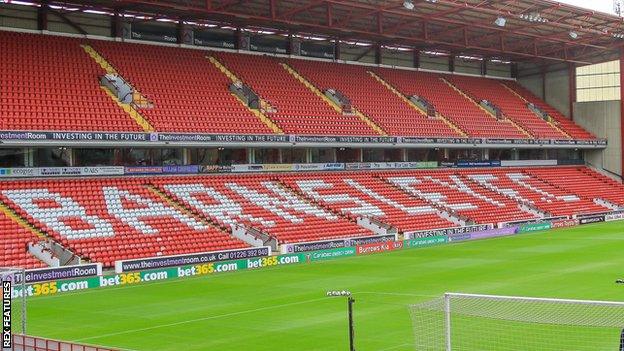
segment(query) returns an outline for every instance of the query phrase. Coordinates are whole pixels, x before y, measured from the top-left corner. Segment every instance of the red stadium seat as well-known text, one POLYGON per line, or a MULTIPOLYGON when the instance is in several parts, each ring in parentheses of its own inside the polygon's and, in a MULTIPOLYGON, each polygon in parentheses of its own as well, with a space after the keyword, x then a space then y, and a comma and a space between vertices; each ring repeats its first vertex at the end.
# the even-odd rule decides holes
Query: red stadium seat
MULTIPOLYGON (((374 71, 406 96, 417 95, 424 97, 449 121, 471 137, 498 138, 528 138, 509 121, 497 121, 443 82, 438 74, 355 65, 234 53, 212 52, 154 45, 91 40, 90 44, 129 82, 154 104, 153 108, 140 109, 141 113, 157 131, 166 132, 260 134, 273 134, 272 130, 229 92, 230 79, 205 58, 212 54, 276 109, 266 113, 286 134, 319 135, 380 135, 357 115, 342 115, 284 69, 279 63, 288 63, 320 90, 331 88, 341 91, 355 107, 389 135, 420 137, 459 137, 463 136, 441 120, 425 116, 373 78, 367 71, 374 71)), ((106 72, 79 46, 87 41, 75 38, 6 32, 0 33, 0 50, 3 54, 0 70, 0 80, 13 82, 0 90, 0 130, 119 131, 142 131, 141 127, 99 87, 98 78, 106 72)), ((536 138, 568 138, 559 129, 576 139, 593 139, 593 136, 514 82, 456 75, 444 75, 447 79, 476 100, 487 99, 499 106, 507 117, 536 138), (507 86, 548 113, 555 121, 555 128, 531 112, 524 101, 501 84, 507 86)))
POLYGON ((575 139, 584 140, 595 139, 595 136, 585 130, 551 106, 547 104, 541 99, 537 97, 527 89, 516 82, 512 81, 507 81, 503 83, 522 96, 527 100, 540 108, 544 111, 557 122, 558 127, 562 129, 575 139))
POLYGON ((381 68, 375 70, 379 75, 408 97, 414 95, 425 98, 429 103, 433 104, 436 110, 464 131, 471 137, 482 138, 498 138, 511 139, 526 138, 525 134, 521 133, 515 126, 505 121, 499 121, 487 114, 471 101, 457 92, 441 80, 448 75, 444 75, 432 73, 381 68))
POLYGON ((276 109, 276 113, 269 113, 270 117, 289 134, 316 135, 380 135, 356 116, 339 113, 295 78, 282 67, 279 59, 264 56, 224 53, 214 53, 237 77, 252 87, 260 96, 266 100, 276 109))
POLYGON ((106 72, 82 49, 80 39, 0 31, 0 50, 2 57, 0 64, 0 81, 12 83, 3 85, 0 91, 0 130, 61 131, 142 131, 141 127, 127 114, 100 88, 98 78, 106 72))
POLYGON ((228 87, 231 81, 212 64, 208 60, 204 51, 139 44, 94 41, 90 44, 111 63, 119 73, 144 95, 153 102, 154 107, 149 109, 141 109, 141 113, 146 117, 157 131, 247 134, 273 134, 273 131, 245 107, 229 92, 228 87))
POLYGON ((28 244, 37 242, 42 240, 29 229, 17 223, 7 216, 2 212, 0 212, 0 266, 9 267, 17 267, 29 269, 34 268, 40 268, 46 266, 45 264, 33 256, 28 251, 28 244))
POLYGON ((490 101, 500 108, 505 116, 519 125, 537 139, 568 139, 568 136, 547 123, 528 108, 525 102, 504 87, 499 80, 484 78, 453 75, 448 79, 459 88, 477 101, 486 100, 490 101))
POLYGON ((462 137, 457 132, 440 120, 430 118, 414 109, 367 73, 367 68, 362 66, 313 61, 297 60, 293 59, 289 61, 292 66, 321 90, 332 88, 340 91, 350 99, 353 106, 371 119, 390 135, 420 137, 462 137))
MULTIPOLYGON (((111 266, 115 260, 241 248, 249 246, 233 236, 232 228, 239 226, 254 228, 276 238, 281 243, 288 243, 373 235, 372 231, 357 224, 358 217, 370 217, 397 228, 401 232, 458 226, 458 219, 470 223, 491 223, 535 219, 539 215, 564 216, 611 211, 612 207, 624 205, 624 186, 585 167, 545 167, 541 168, 504 168, 340 172, 314 172, 295 174, 230 175, 142 178, 116 178, 9 181, 0 182, 0 200, 36 228, 82 257, 111 266), (154 187, 178 203, 175 207, 154 192, 154 187), (186 210, 181 212, 176 206, 183 206, 186 210)), ((38 267, 43 265, 27 253, 26 243, 41 240, 34 233, 5 217, 0 216, 0 247, 7 248, 0 252, 0 265, 16 264, 27 267, 38 267)))

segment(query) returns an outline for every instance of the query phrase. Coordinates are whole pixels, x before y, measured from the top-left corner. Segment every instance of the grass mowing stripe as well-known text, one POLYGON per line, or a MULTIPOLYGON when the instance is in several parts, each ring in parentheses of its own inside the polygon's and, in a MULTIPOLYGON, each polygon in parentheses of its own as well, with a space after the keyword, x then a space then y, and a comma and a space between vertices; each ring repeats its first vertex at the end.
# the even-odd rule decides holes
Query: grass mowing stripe
POLYGON ((208 320, 221 318, 262 311, 273 309, 277 309, 285 307, 309 303, 319 301, 325 298, 321 298, 317 299, 313 299, 305 301, 295 302, 286 304, 269 306, 265 307, 242 311, 206 317, 166 324, 158 325, 150 327, 137 329, 126 330, 115 333, 111 333, 109 334, 82 338, 73 340, 73 342, 80 342, 88 340, 99 339, 104 337, 120 335, 146 331, 161 328, 163 328, 198 322, 208 320))
POLYGON ((332 260, 321 263, 276 267, 264 270, 238 272, 122 287, 108 288, 29 299, 28 333, 57 339, 78 340, 98 335, 97 344, 143 351, 178 351, 183 344, 186 351, 221 350, 277 351, 287 349, 302 351, 348 350, 345 300, 325 298, 327 290, 350 290, 356 298, 355 311, 356 343, 358 351, 413 351, 413 333, 407 305, 430 299, 449 291, 456 292, 618 301, 624 298, 624 287, 614 284, 615 279, 624 277, 624 257, 620 243, 624 243, 624 222, 612 222, 492 239, 332 260), (220 318, 200 320, 204 317, 233 314, 220 318), (199 320, 192 323, 174 324, 185 320, 199 320), (142 332, 131 332, 138 329, 147 329, 142 332))

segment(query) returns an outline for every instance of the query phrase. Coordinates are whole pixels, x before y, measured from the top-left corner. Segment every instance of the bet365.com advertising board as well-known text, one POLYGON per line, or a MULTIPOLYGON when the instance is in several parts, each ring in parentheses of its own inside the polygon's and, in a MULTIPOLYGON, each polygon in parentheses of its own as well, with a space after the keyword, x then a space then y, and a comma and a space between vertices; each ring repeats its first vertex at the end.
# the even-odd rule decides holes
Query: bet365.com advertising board
POLYGON ((57 280, 27 284, 24 290, 19 287, 13 287, 12 297, 16 298, 24 294, 29 297, 52 295, 102 287, 130 285, 175 279, 252 269, 303 263, 308 260, 305 254, 287 254, 276 256, 256 257, 236 260, 213 262, 149 270, 106 275, 75 279, 57 280))

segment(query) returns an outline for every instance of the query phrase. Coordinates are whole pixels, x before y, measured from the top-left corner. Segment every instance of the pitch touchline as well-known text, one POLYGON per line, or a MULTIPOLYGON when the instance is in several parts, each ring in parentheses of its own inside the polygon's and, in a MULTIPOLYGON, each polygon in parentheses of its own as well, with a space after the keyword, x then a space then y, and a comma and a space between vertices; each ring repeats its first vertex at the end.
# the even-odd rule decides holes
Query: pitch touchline
POLYGON ((148 327, 135 329, 112 333, 104 334, 96 336, 81 338, 73 340, 73 342, 79 342, 87 340, 104 338, 105 337, 114 336, 133 333, 174 326, 221 318, 226 317, 273 309, 309 303, 328 299, 326 297, 314 299, 284 304, 276 305, 241 311, 218 315, 205 317, 183 321, 172 323, 164 324, 148 327))

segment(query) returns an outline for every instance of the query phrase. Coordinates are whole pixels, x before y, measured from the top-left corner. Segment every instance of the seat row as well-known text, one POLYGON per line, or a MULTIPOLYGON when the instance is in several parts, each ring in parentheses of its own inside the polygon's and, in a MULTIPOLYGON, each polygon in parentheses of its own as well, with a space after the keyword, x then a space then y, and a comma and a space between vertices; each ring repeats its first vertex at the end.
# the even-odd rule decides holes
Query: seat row
POLYGON ((289 59, 238 53, 214 52, 144 44, 103 41, 9 32, 2 31, 0 35, 0 52, 7 53, 0 64, 0 80, 15 82, 0 90, 0 128, 14 130, 69 130, 90 131, 89 121, 101 131, 143 131, 141 127, 99 87, 99 77, 107 72, 81 47, 87 44, 93 47, 120 75, 153 103, 153 108, 138 110, 156 131, 249 134, 269 134, 281 131, 287 134, 318 135, 381 135, 425 137, 546 138, 573 138, 590 139, 594 137, 515 83, 475 77, 467 77, 297 59, 289 59), (271 106, 264 114, 273 122, 266 123, 231 94, 228 87, 233 81, 209 60, 211 55, 271 106), (361 114, 343 114, 317 94, 329 89, 339 90, 361 114), (431 119, 405 100, 413 94, 426 98, 440 114, 431 119), (478 107, 475 100, 488 99, 500 107, 508 120, 499 121, 478 107), (554 121, 544 121, 528 109, 525 100, 533 102, 549 114, 554 121), (284 65, 290 66, 309 83, 305 84, 284 65), (395 88, 398 94, 387 87, 386 83, 395 88), (383 85, 374 74, 386 81, 383 85))
POLYGON ((237 175, 167 176, 152 178, 128 178, 9 180, 0 182, 0 202, 33 227, 27 227, 0 212, 0 256, 0 265, 38 267, 42 264, 27 253, 27 244, 50 238, 84 258, 112 266, 115 260, 242 248, 249 245, 232 235, 233 231, 245 228, 263 233, 276 239, 280 244, 374 235, 361 221, 368 220, 387 224, 402 233, 420 230, 453 227, 460 224, 485 223, 536 219, 541 216, 567 216, 608 211, 624 204, 624 186, 585 167, 548 167, 544 168, 513 168, 322 172, 237 175))

